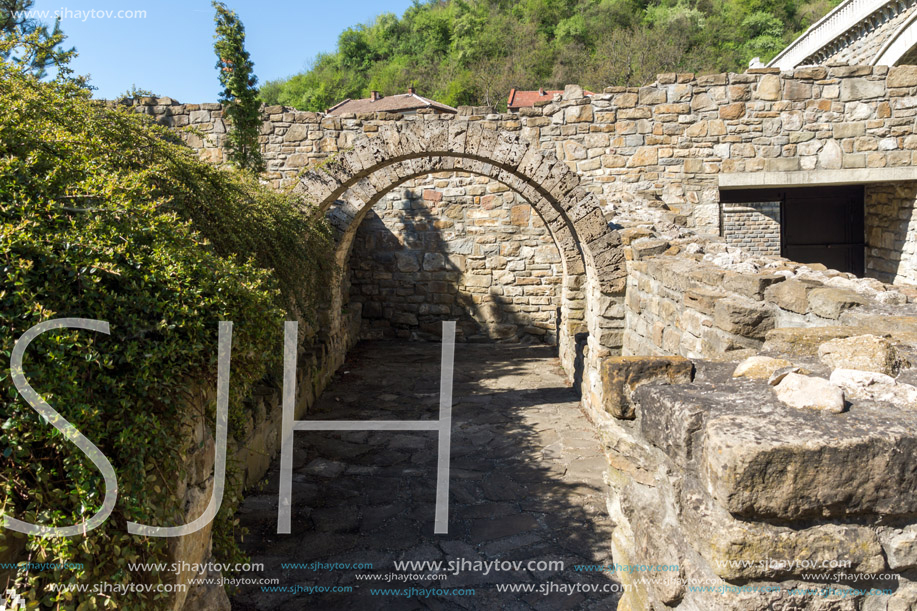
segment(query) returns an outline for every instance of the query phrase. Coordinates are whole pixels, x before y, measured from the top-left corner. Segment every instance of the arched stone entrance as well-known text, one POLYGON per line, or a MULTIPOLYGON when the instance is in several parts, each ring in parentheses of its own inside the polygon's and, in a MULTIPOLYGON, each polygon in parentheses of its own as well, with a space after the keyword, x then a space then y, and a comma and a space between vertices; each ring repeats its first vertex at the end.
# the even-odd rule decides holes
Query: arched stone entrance
MULTIPOLYGON (((386 194, 407 181, 433 172, 458 171, 488 177, 519 193, 543 219, 562 257, 564 274, 559 343, 561 360, 570 378, 578 379, 593 360, 615 351, 619 335, 608 330, 620 328, 620 318, 613 307, 623 292, 626 273, 619 235, 608 226, 595 195, 580 187, 578 176, 550 151, 541 150, 522 140, 518 134, 493 130, 468 121, 432 119, 382 126, 375 135, 358 138, 352 148, 304 174, 296 188, 329 217, 339 234, 336 263, 345 270, 356 230, 368 211, 386 194), (587 350, 576 345, 588 333, 587 350)), ((345 325, 341 310, 345 304, 344 277, 335 282, 327 324, 334 335, 345 325)))

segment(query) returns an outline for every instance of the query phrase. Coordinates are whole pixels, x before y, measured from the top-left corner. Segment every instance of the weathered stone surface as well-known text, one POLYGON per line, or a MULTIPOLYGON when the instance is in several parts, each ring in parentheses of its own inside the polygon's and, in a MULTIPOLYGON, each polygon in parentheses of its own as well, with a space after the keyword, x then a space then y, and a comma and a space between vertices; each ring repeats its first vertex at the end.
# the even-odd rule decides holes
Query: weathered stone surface
POLYGON ((832 373, 830 381, 844 390, 847 396, 856 399, 884 402, 903 408, 917 409, 917 387, 908 384, 900 383, 890 376, 877 372, 838 368, 832 373))
POLYGON ((763 347, 765 351, 794 356, 817 356, 819 347, 824 343, 833 339, 849 337, 869 333, 870 329, 862 327, 826 326, 802 328, 790 327, 771 330, 766 335, 766 340, 763 347))
POLYGON ((395 258, 398 271, 405 272, 415 272, 420 270, 420 263, 415 253, 396 253, 395 258))
POLYGON ((635 261, 659 255, 665 252, 669 247, 669 242, 657 239, 645 239, 634 242, 631 247, 635 261))
POLYGON ((723 285, 726 290, 734 292, 746 297, 760 300, 770 287, 779 283, 783 283, 785 279, 781 276, 770 274, 757 274, 727 273, 724 277, 723 285))
POLYGON ((845 338, 831 340, 821 345, 818 350, 818 354, 821 361, 833 369, 842 368, 874 372, 892 376, 898 375, 904 362, 893 345, 885 338, 873 335, 861 335, 845 338))
POLYGON ((775 318, 772 310, 766 303, 735 297, 730 297, 716 301, 714 312, 714 320, 717 327, 731 333, 745 337, 759 338, 763 339, 766 333, 774 327, 775 318))
MULTIPOLYGON (((861 406, 842 414, 788 408, 772 400, 762 400, 758 385, 748 385, 712 397, 692 388, 678 387, 678 397, 662 388, 654 397, 659 403, 657 418, 680 418, 680 411, 673 406, 695 401, 705 407, 705 420, 691 439, 703 439, 703 472, 707 487, 718 501, 735 516, 795 519, 806 517, 874 514, 905 515, 917 509, 917 496, 908 491, 917 486, 917 474, 910 468, 908 456, 917 445, 917 413, 906 410, 861 406)), ((672 435, 668 443, 674 445, 683 443, 685 438, 672 435)))
POLYGON ((841 83, 840 95, 842 101, 861 100, 879 97, 885 94, 885 83, 880 81, 871 81, 864 78, 852 78, 844 79, 841 83))
POLYGON ((756 97, 762 100, 776 100, 780 99, 781 87, 780 77, 777 75, 769 75, 771 74, 762 76, 755 91, 756 97))
POLYGON ((863 305, 867 303, 865 299, 855 292, 843 289, 829 288, 817 288, 812 290, 809 296, 809 310, 813 313, 824 318, 837 320, 843 312, 859 305, 863 305))
POLYGON ((917 86, 917 66, 909 65, 890 67, 886 81, 888 88, 900 88, 917 86))
POLYGON ((795 373, 803 375, 807 375, 812 372, 804 371, 800 367, 792 366, 788 366, 776 370, 768 377, 767 382, 769 386, 776 386, 786 378, 790 374, 795 373))
POLYGON ((843 412, 845 408, 845 397, 841 388, 822 378, 806 376, 795 373, 788 373, 774 388, 778 399, 789 406, 799 409, 811 409, 837 413, 843 412))
POLYGON ((719 113, 721 118, 725 120, 733 120, 738 119, 744 116, 746 111, 746 105, 742 102, 737 102, 720 107, 719 113))
POLYGON ((882 550, 875 533, 871 528, 861 526, 828 524, 799 529, 734 519, 727 510, 712 502, 700 486, 689 480, 685 485, 681 503, 683 532, 718 576, 727 581, 758 579, 773 580, 801 575, 801 566, 814 566, 839 560, 850 561, 850 573, 868 574, 882 571, 885 566, 882 550))
POLYGON ((652 445, 660 449, 673 460, 680 464, 685 463, 694 455, 700 442, 695 437, 708 413, 709 404, 695 392, 682 393, 679 386, 657 385, 646 385, 637 389, 633 394, 633 402, 639 405, 653 408, 641 410, 639 422, 641 434, 652 445))
POLYGON ((783 368, 792 367, 792 363, 784 359, 780 359, 764 356, 753 356, 740 363, 736 368, 732 375, 736 378, 760 379, 765 380, 769 379, 773 373, 783 368))
POLYGON ((765 299, 775 304, 782 309, 801 314, 807 313, 808 309, 808 293, 820 284, 813 282, 807 282, 793 279, 784 281, 768 287, 764 291, 765 299))
POLYGON ((820 169, 841 169, 843 166, 843 151, 840 147, 840 145, 833 139, 826 142, 817 156, 817 167, 820 169))
POLYGON ((631 396, 635 389, 644 384, 655 382, 662 382, 670 384, 681 384, 690 382, 693 378, 694 367, 691 361, 682 357, 622 357, 608 357, 601 363, 601 379, 606 410, 615 417, 621 419, 632 419, 636 416, 631 396))
POLYGON ((893 570, 905 570, 917 567, 917 525, 911 524, 902 529, 882 528, 878 529, 878 537, 886 556, 889 568, 893 570))

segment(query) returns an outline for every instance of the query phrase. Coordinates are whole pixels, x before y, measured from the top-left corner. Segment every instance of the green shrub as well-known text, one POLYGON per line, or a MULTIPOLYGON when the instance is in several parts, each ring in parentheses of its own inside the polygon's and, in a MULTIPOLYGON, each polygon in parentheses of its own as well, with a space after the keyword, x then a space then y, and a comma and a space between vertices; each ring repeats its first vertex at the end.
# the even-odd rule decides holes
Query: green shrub
MULTIPOLYGON (((77 448, 66 441, 19 397, 9 378, 9 358, 15 340, 38 322, 67 316, 108 320, 112 335, 72 330, 48 332, 32 342, 23 367, 32 386, 108 456, 117 472, 120 489, 117 508, 105 524, 82 538, 29 538, 26 555, 31 562, 83 562, 83 570, 16 572, 13 587, 28 599, 54 609, 157 609, 162 603, 136 593, 119 597, 50 592, 47 584, 154 583, 171 579, 171 574, 130 573, 127 562, 162 562, 169 540, 128 535, 125 522, 170 525, 181 524, 175 490, 161 489, 157 480, 175 486, 182 457, 177 455, 186 394, 193 385, 216 385, 217 321, 234 321, 229 422, 239 422, 249 388, 280 363, 283 321, 293 312, 308 319, 331 267, 329 229, 291 195, 271 191, 249 176, 203 164, 170 133, 133 112, 92 101, 87 90, 65 75, 46 83, 7 62, 0 62, 0 422, 0 512, 31 522, 63 526, 81 522, 99 509, 105 491, 101 475, 77 448)), ((215 530, 225 534, 231 512, 223 511, 215 530)), ((8 544, 10 531, 0 531, 0 545, 8 544)))

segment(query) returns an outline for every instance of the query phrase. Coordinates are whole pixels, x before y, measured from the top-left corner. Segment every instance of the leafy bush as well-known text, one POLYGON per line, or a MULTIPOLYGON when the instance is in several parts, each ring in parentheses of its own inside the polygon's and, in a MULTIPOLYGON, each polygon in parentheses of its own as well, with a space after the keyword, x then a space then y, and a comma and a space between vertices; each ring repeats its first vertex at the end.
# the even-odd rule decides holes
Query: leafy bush
MULTIPOLYGON (((107 523, 82 537, 28 540, 26 550, 30 562, 83 562, 83 570, 17 571, 13 587, 28 599, 56 609, 157 609, 162 602, 135 593, 122 596, 49 592, 48 584, 143 583, 169 582, 171 574, 130 573, 127 562, 158 562, 165 557, 169 540, 128 535, 125 522, 170 525, 181 524, 175 491, 181 463, 179 431, 185 416, 187 390, 203 385, 215 388, 217 321, 234 320, 230 421, 240 421, 249 388, 280 362, 283 321, 291 311, 309 318, 330 269, 330 232, 291 195, 269 191, 253 178, 202 163, 170 133, 137 114, 93 101, 81 83, 62 76, 44 83, 19 66, 0 61, 0 371, 0 512, 29 522, 61 526, 79 523, 98 510, 105 491, 101 475, 89 461, 19 397, 9 377, 9 359, 15 340, 38 322, 61 317, 94 318, 110 322, 111 335, 71 330, 48 332, 32 342, 23 367, 32 386, 106 454, 117 472, 120 490, 117 507, 107 523)), ((0 531, 0 545, 10 545, 9 531, 0 531)))

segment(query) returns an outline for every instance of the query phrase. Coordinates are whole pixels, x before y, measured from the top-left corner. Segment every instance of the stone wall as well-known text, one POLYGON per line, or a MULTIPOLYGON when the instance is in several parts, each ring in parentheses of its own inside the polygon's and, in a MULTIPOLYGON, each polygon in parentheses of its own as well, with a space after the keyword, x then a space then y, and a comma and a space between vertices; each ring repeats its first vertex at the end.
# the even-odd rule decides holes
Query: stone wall
POLYGON ((778 257, 753 257, 715 241, 691 242, 694 252, 683 252, 675 239, 676 255, 641 257, 641 241, 634 242, 628 269, 628 284, 625 303, 625 327, 623 355, 679 355, 691 358, 720 358, 734 352, 742 353, 761 349, 768 331, 785 327, 819 327, 836 325, 847 310, 874 301, 884 304, 903 305, 916 292, 885 285, 874 279, 856 279, 853 275, 827 270, 822 266, 797 264, 778 257))
POLYGON ((914 608, 917 603, 917 523, 914 518, 917 481, 910 466, 917 435, 917 292, 912 287, 895 287, 773 257, 752 257, 720 241, 654 236, 632 231, 625 235, 630 262, 626 306, 625 356, 603 359, 598 392, 605 409, 594 414, 608 455, 609 510, 615 525, 612 542, 615 563, 675 567, 677 572, 648 571, 635 574, 618 572, 627 589, 618 611, 654 609, 733 611, 856 609, 879 611, 914 608), (884 591, 867 595, 871 587, 884 591))
POLYGON ((758 255, 774 255, 779 256, 781 252, 780 202, 755 202, 746 204, 724 203, 722 207, 722 233, 727 243, 741 248, 751 254, 758 255))
MULTIPOLYGON (((383 113, 334 117, 277 107, 265 107, 261 140, 268 167, 267 178, 277 185, 293 184, 301 172, 350 147, 358 136, 379 134, 382 127, 393 122, 470 122, 498 132, 518 132, 525 141, 555 152, 578 175, 584 187, 598 196, 609 218, 640 217, 648 207, 663 210, 673 221, 706 233, 720 233, 719 184, 761 176, 762 185, 778 186, 780 180, 804 184, 813 171, 907 168, 917 165, 917 133, 913 130, 917 113, 917 67, 838 66, 800 68, 788 73, 765 68, 742 74, 664 74, 651 86, 636 88, 612 87, 593 97, 584 97, 576 86, 552 102, 514 114, 492 114, 488 108, 463 107, 458 116, 419 115, 408 117, 383 113)), ((136 108, 166 125, 186 131, 186 139, 206 160, 223 161, 222 143, 226 128, 219 105, 180 105, 167 98, 137 100, 136 108)), ((842 172, 830 180, 842 183, 853 174, 842 172)))
POLYGON ((867 236, 866 263, 867 275, 892 284, 917 284, 917 213, 914 206, 917 201, 917 182, 904 182, 895 184, 868 185, 865 192, 866 228, 867 236))
MULTIPOLYGON (((916 290, 748 252, 704 235, 721 231, 720 186, 760 178, 763 187, 778 179, 797 184, 822 171, 841 184, 858 170, 910 169, 917 164, 917 69, 851 66, 702 76, 666 74, 648 88, 613 88, 588 99, 574 86, 550 103, 509 116, 467 107, 457 117, 373 115, 331 117, 266 107, 262 138, 271 180, 277 185, 294 184, 303 168, 347 157, 337 170, 349 179, 376 165, 375 150, 360 138, 385 133, 407 137, 408 145, 394 152, 391 175, 362 188, 370 195, 418 172, 467 171, 496 177, 491 162, 473 158, 479 143, 493 153, 498 134, 518 132, 523 142, 554 152, 599 200, 628 261, 625 300, 616 291, 585 287, 589 343, 565 348, 588 362, 583 374, 584 405, 602 433, 609 461, 609 509, 616 524, 611 547, 618 564, 678 565, 677 579, 644 580, 645 575, 618 574, 630 588, 619 609, 742 610, 797 609, 909 609, 916 605, 917 485, 910 459, 917 448, 917 369, 916 290), (412 145, 412 134, 448 134, 450 147, 476 129, 470 154, 436 167, 412 145), (876 573, 894 573, 894 592, 884 598, 836 593, 822 597, 789 593, 794 586, 882 586, 876 573), (842 561, 846 576, 824 581, 804 575, 817 562, 842 561), (691 590, 688 584, 720 587, 714 593, 691 590), (458 130, 441 129, 463 121, 458 130)), ((902 284, 915 277, 910 222, 915 194, 901 178, 866 190, 871 273, 902 284)), ((185 136, 207 158, 218 163, 224 126, 219 108, 171 105, 160 100, 139 107, 170 126, 196 125, 201 132, 185 136)), ((421 197, 383 196, 378 223, 371 220, 358 236, 386 230, 410 243, 414 229, 397 228, 396 201, 422 212, 445 206, 421 197)), ((353 327, 382 301, 365 299, 388 278, 361 278, 363 256, 354 256, 353 293, 362 297, 348 313, 353 327)), ((514 183, 530 199, 560 164, 536 159, 526 166, 532 173, 514 183)), ((460 270, 423 270, 425 257, 402 257, 416 278, 427 271, 457 274, 460 270)), ((462 218, 487 219, 492 212, 480 202, 470 202, 462 218)), ((343 200, 337 207, 343 218, 360 223, 360 208, 343 200)), ((602 233, 589 222, 581 233, 595 244, 602 233)), ((562 210, 571 216, 584 196, 578 191, 562 210)), ((408 333, 421 333, 420 318, 403 323, 408 333)), ((343 179, 326 171, 333 195, 343 179)), ((601 277, 610 266, 586 269, 601 277)), ((556 237, 563 221, 548 222, 556 237)), ((485 256, 483 269, 502 255, 485 256)))
POLYGON ((518 341, 555 344, 557 337, 556 329, 562 271, 559 253, 542 220, 525 200, 498 182, 462 173, 442 173, 415 180, 398 188, 373 207, 359 228, 350 258, 352 301, 362 304, 362 338, 437 339, 442 320, 456 320, 458 341, 518 341))
MULTIPOLYGON (((848 66, 803 68, 783 73, 770 69, 753 70, 745 74, 661 75, 655 84, 639 88, 614 87, 588 99, 576 88, 557 101, 515 114, 488 114, 488 109, 463 107, 463 115, 451 117, 420 115, 413 117, 380 113, 334 117, 267 106, 261 140, 269 169, 268 178, 279 184, 294 182, 300 170, 350 146, 357 134, 376 134, 380 126, 390 121, 478 121, 497 131, 519 131, 526 140, 554 150, 610 205, 634 199, 671 205, 700 227, 717 228, 718 174, 826 169, 910 166, 917 143, 912 124, 917 111, 917 68, 848 66)), ((192 127, 201 133, 188 136, 189 143, 213 163, 223 160, 220 148, 226 128, 219 105, 181 105, 168 98, 140 99, 136 108, 169 127, 192 127)))
MULTIPOLYGON (((237 476, 246 491, 260 482, 280 450, 282 414, 282 375, 274 375, 255 389, 246 401, 247 417, 241 436, 232 431, 227 440, 229 462, 238 466, 237 476)), ((184 439, 188 450, 182 454, 187 476, 177 484, 176 494, 163 497, 169 502, 177 502, 183 509, 184 523, 189 523, 201 515, 209 502, 213 490, 214 456, 214 437, 205 415, 215 402, 216 388, 208 388, 199 390, 189 404, 188 412, 191 416, 184 439)), ((351 315, 341 335, 306 343, 298 356, 295 418, 301 419, 328 384, 357 338, 359 330, 359 315, 351 315)), ((183 566, 200 565, 206 562, 217 562, 211 556, 211 524, 194 534, 170 540, 170 561, 183 566)), ((181 611, 195 611, 201 609, 228 611, 231 605, 221 585, 202 585, 174 595, 165 608, 181 611)), ((177 583, 185 583, 199 576, 188 568, 175 577, 177 583)), ((209 575, 217 580, 220 575, 209 575)))

